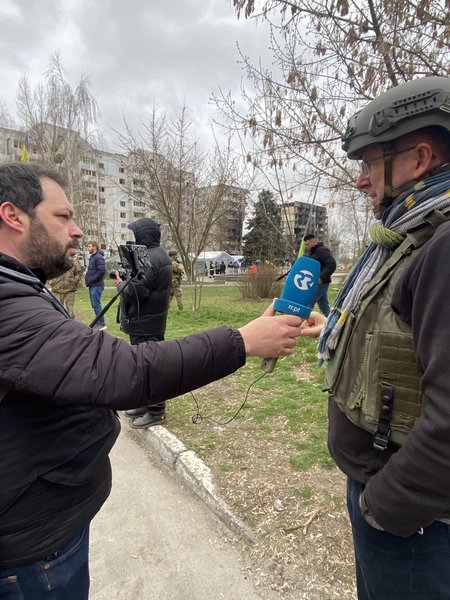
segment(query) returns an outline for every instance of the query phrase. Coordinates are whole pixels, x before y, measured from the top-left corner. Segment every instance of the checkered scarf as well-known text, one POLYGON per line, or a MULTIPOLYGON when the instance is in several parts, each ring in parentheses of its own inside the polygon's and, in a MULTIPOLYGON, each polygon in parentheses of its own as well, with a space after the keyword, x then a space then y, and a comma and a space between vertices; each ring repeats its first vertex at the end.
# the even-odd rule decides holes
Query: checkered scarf
POLYGON ((423 222, 423 217, 434 209, 438 210, 450 206, 450 172, 444 172, 417 183, 412 188, 400 195, 397 201, 383 213, 382 220, 371 226, 370 231, 371 243, 349 273, 337 297, 322 331, 318 345, 319 365, 331 358, 333 351, 337 346, 343 328, 350 313, 357 307, 363 292, 385 261, 391 256, 393 250, 405 239, 407 231, 423 222))

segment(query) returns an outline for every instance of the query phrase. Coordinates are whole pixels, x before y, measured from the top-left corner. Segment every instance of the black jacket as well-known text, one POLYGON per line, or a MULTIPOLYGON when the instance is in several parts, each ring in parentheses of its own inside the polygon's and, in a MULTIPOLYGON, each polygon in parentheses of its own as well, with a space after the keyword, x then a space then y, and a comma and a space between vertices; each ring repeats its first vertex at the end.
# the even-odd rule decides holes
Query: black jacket
POLYGON ((133 277, 132 281, 125 287, 121 285, 117 288, 121 293, 120 318, 121 330, 132 336, 149 336, 164 339, 169 302, 172 274, 171 260, 166 251, 160 247, 160 226, 151 218, 142 218, 127 226, 133 231, 137 244, 144 245, 148 248, 148 256, 152 267, 143 269, 142 275, 133 277))
POLYGON ((111 481, 108 453, 118 434, 119 424, 114 410, 148 405, 177 396, 231 373, 245 363, 245 348, 239 332, 222 327, 179 340, 145 343, 133 346, 102 331, 95 331, 78 321, 70 319, 46 296, 39 279, 30 276, 16 261, 0 255, 0 392, 7 392, 0 402, 0 480, 8 483, 0 487, 0 569, 37 560, 53 552, 90 521, 100 508, 109 492, 111 481))
POLYGON ((88 266, 85 276, 85 283, 87 287, 104 287, 105 268, 105 264, 104 253, 100 250, 96 250, 98 251, 91 255, 90 254, 88 266))
POLYGON ((321 282, 325 284, 331 282, 331 276, 336 269, 336 263, 330 251, 324 244, 319 242, 310 251, 310 257, 315 260, 321 263, 320 278, 321 282))

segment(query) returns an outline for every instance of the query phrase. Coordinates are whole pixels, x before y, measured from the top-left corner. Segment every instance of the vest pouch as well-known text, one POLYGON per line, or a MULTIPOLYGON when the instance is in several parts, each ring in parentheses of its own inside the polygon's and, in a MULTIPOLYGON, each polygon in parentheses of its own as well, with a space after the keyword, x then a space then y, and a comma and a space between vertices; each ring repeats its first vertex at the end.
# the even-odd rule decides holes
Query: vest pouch
POLYGON ((399 333, 383 332, 380 338, 380 351, 377 400, 378 408, 381 403, 381 383, 390 384, 394 389, 394 407, 391 425, 391 441, 399 445, 403 444, 407 435, 423 412, 426 405, 426 397, 421 391, 421 381, 422 373, 417 362, 412 335, 407 333, 399 333))
POLYGON ((399 446, 403 445, 409 433, 422 413, 427 399, 421 392, 421 371, 417 363, 413 340, 411 334, 406 332, 398 332, 374 331, 366 335, 363 359, 360 373, 355 376, 353 388, 342 408, 352 422, 373 434, 377 430, 382 402, 382 385, 386 384, 393 387, 394 393, 394 399, 392 417, 390 424, 391 431, 390 441, 399 446))

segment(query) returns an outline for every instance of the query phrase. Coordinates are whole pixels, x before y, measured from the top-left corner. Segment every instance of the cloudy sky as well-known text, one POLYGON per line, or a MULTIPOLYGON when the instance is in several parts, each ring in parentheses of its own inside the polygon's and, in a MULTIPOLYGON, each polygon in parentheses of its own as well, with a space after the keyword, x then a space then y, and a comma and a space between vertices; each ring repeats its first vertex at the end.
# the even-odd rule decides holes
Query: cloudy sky
POLYGON ((74 85, 82 73, 90 74, 92 87, 101 112, 99 127, 104 133, 112 150, 116 142, 112 129, 122 129, 123 113, 134 128, 154 106, 174 115, 185 103, 195 121, 196 129, 202 140, 207 140, 212 120, 217 114, 209 99, 219 86, 225 91, 234 90, 237 95, 243 75, 236 46, 238 41, 245 54, 257 60, 260 55, 267 55, 268 34, 262 25, 257 27, 252 21, 238 20, 229 0, 0 0, 0 52, 1 70, 0 103, 6 106, 11 116, 15 118, 15 100, 18 81, 26 73, 33 85, 42 80, 52 52, 59 49, 69 79, 74 85))

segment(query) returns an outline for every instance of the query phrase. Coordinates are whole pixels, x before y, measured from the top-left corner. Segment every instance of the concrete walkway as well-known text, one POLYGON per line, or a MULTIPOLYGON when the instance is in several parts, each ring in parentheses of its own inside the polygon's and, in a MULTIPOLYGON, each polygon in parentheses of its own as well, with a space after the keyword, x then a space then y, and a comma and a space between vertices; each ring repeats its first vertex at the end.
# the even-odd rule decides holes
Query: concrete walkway
MULTIPOLYGON (((209 495, 214 497, 214 489, 207 468, 175 438, 160 426, 137 434, 122 418, 124 428, 111 454, 113 469, 113 490, 111 496, 93 522, 91 530, 91 600, 209 600, 213 599, 240 600, 277 600, 281 596, 268 590, 258 590, 249 576, 244 571, 240 553, 230 545, 232 534, 210 510, 215 503, 211 498, 209 507, 191 492, 205 487, 209 495)), ((230 527, 240 527, 239 520, 233 526, 231 512, 228 517, 230 527)), ((216 498, 217 504, 224 508, 220 499, 216 498)))

